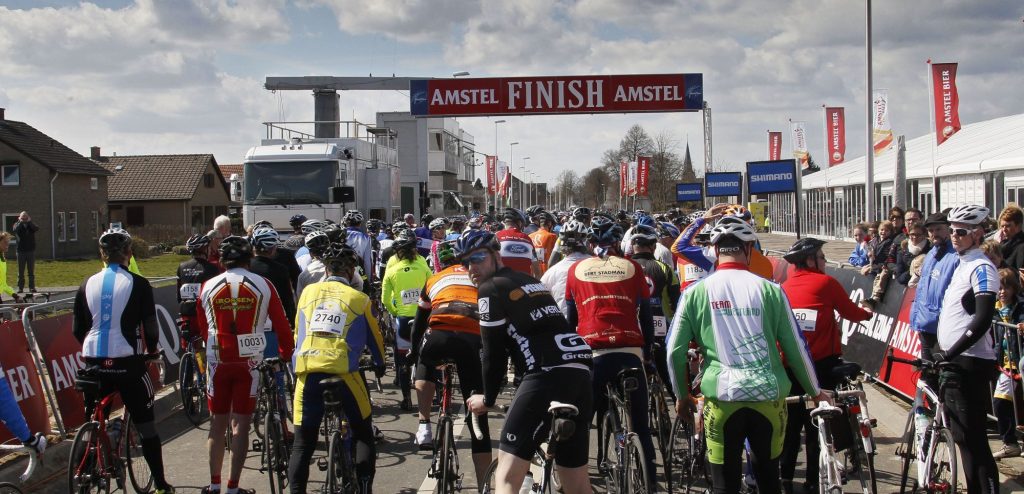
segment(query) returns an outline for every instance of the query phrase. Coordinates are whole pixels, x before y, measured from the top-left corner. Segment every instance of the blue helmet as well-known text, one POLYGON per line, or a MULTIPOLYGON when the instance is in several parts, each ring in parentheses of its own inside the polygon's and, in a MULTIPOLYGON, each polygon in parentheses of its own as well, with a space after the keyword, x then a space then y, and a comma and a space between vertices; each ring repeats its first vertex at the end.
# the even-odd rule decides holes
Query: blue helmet
POLYGON ((601 224, 594 229, 595 241, 600 246, 606 246, 619 245, 624 236, 624 231, 621 226, 617 223, 609 221, 601 224))
POLYGON ((476 230, 470 229, 462 234, 455 244, 456 255, 462 256, 474 250, 481 248, 487 248, 496 249, 498 245, 494 234, 485 230, 476 230))
POLYGON ((678 238, 680 234, 680 230, 676 226, 669 222, 661 222, 660 225, 661 236, 671 238, 678 238))
POLYGON ((654 219, 649 216, 645 214, 637 215, 636 221, 636 225, 641 226, 656 227, 657 224, 654 219))
POLYGON ((262 251, 266 251, 271 249, 279 244, 279 235, 277 231, 269 227, 258 227, 253 230, 250 239, 250 241, 254 247, 262 251))

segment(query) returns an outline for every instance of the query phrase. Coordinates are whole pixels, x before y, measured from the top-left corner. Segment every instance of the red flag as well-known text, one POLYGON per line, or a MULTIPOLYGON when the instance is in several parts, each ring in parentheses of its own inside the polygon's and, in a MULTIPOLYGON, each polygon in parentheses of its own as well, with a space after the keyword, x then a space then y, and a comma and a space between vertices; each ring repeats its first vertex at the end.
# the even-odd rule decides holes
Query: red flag
POLYGON ((637 157, 638 164, 637 181, 637 194, 641 196, 648 196, 648 181, 649 175, 650 157, 642 156, 637 157))
POLYGON ((828 163, 830 167, 845 162, 845 157, 846 146, 845 139, 845 117, 844 108, 840 107, 825 107, 825 116, 826 138, 828 154, 828 163))
POLYGON ((768 159, 773 161, 781 159, 781 146, 782 132, 774 132, 768 131, 768 159))
POLYGON ((624 160, 620 164, 620 197, 627 195, 628 181, 628 173, 627 169, 628 165, 624 160))
POLYGON ((931 64, 935 117, 935 126, 937 145, 941 145, 961 128, 959 116, 959 100, 955 80, 957 67, 957 63, 946 63, 942 64, 931 64))
POLYGON ((486 163, 486 168, 488 188, 488 193, 494 196, 497 187, 496 170, 496 166, 497 156, 485 155, 486 163))

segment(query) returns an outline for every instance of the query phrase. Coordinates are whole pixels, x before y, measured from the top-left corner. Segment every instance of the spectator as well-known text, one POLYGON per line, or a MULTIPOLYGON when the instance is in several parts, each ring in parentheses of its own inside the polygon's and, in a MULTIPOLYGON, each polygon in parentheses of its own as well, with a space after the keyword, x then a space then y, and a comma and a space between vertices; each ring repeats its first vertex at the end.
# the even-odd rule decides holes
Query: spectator
POLYGON ((1021 270, 1024 266, 1024 232, 1022 232, 1022 223, 1024 223, 1024 211, 1019 207, 1015 205, 1010 205, 1005 208, 998 217, 998 225, 1002 240, 1002 254, 1007 267, 1016 270, 1021 270))
POLYGON ((10 295, 14 300, 14 302, 19 302, 19 298, 13 288, 7 284, 7 275, 6 253, 13 235, 7 232, 0 231, 0 301, 1 303, 4 295, 10 295))
POLYGON ((930 247, 925 230, 920 224, 915 223, 913 226, 908 226, 907 239, 902 242, 897 254, 893 274, 896 281, 904 285, 909 285, 911 279, 914 278, 913 265, 916 260, 917 266, 917 276, 920 277, 920 267, 924 257, 930 247))
POLYGON ((1004 261, 999 241, 991 239, 983 242, 981 248, 986 257, 998 268, 1003 267, 1004 261))
POLYGON ((206 236, 210 239, 209 254, 209 261, 220 266, 220 260, 219 247, 222 240, 231 234, 231 221, 228 216, 222 215, 215 218, 213 225, 213 229, 208 232, 206 236))
POLYGON ((868 265, 869 259, 867 249, 867 228, 862 224, 858 224, 853 227, 852 234, 855 240, 856 244, 848 259, 849 264, 855 267, 862 267, 868 265))
POLYGON ((12 229, 13 233, 17 240, 18 278, 17 282, 19 293, 24 291, 25 283, 25 273, 26 267, 28 272, 28 285, 31 293, 36 293, 34 269, 36 242, 35 234, 40 229, 31 219, 27 211, 22 211, 12 229))
POLYGON ((870 263, 861 269, 862 275, 876 275, 883 269, 887 255, 895 236, 894 228, 892 223, 888 221, 884 221, 879 224, 876 230, 877 232, 868 243, 869 247, 869 255, 870 263))
POLYGON ((995 326, 996 359, 1000 370, 993 397, 993 410, 997 420, 997 432, 1003 442, 1003 447, 992 455, 996 459, 1019 456, 1021 452, 1016 435, 1016 419, 1014 401, 1021 405, 1020 370, 1019 366, 1020 354, 1018 331, 1024 331, 1024 303, 1021 299, 1021 284, 1016 270, 1004 268, 999 270, 1000 288, 996 304, 997 320, 1017 327, 995 326))
POLYGON ((878 228, 878 240, 871 254, 871 263, 861 269, 862 274, 874 277, 871 297, 862 301, 862 305, 874 309, 883 299, 889 282, 892 277, 891 273, 894 265, 887 263, 890 259, 889 254, 896 239, 896 229, 891 221, 883 221, 878 228))

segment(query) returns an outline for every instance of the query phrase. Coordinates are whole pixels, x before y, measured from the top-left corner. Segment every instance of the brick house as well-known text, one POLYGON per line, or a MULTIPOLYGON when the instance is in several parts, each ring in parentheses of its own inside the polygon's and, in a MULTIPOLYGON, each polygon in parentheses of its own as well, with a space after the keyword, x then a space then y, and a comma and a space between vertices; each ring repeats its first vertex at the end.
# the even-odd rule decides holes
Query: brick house
MULTIPOLYGON (((5 120, 4 110, 0 107, 0 212, 4 231, 10 231, 20 211, 27 211, 38 226, 36 259, 87 258, 98 257, 97 238, 105 228, 107 215, 107 184, 110 173, 90 160, 24 122, 5 120)), ((11 258, 16 249, 11 248, 11 258)))
POLYGON ((227 184, 212 154, 102 156, 99 147, 93 147, 91 151, 92 159, 111 173, 108 197, 111 221, 120 221, 128 229, 151 241, 181 240, 192 233, 205 232, 211 229, 215 216, 227 214, 230 201, 227 184))

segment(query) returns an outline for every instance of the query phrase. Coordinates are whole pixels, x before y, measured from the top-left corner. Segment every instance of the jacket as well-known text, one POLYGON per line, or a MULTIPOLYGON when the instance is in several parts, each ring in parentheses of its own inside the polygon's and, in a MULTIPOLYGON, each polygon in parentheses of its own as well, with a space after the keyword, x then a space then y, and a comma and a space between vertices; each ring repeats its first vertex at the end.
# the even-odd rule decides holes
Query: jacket
POLYGON ((893 271, 894 279, 898 282, 907 286, 911 278, 911 264, 916 257, 926 255, 930 247, 930 243, 926 240, 922 249, 917 255, 912 254, 909 249, 909 239, 901 243, 895 259, 895 265, 893 271))
POLYGON ((331 277, 325 281, 312 284, 305 289, 300 297, 295 323, 296 350, 294 360, 296 374, 325 373, 336 375, 359 372, 359 361, 364 349, 368 350, 375 365, 384 366, 384 353, 383 340, 377 321, 372 312, 370 299, 367 295, 343 283, 341 278, 331 277))
POLYGON ((33 221, 24 222, 18 221, 13 225, 12 232, 17 238, 17 252, 33 252, 36 248, 36 240, 35 235, 39 228, 33 221))
POLYGON ((393 256, 389 262, 382 283, 381 301, 387 310, 394 316, 415 317, 421 291, 427 280, 433 273, 421 256, 417 256, 412 260, 403 259, 393 256))
POLYGON ((1024 267, 1024 232, 1020 232, 1005 241, 1000 245, 1006 266, 1015 270, 1019 270, 1024 267))
POLYGON ((861 242, 856 244, 848 259, 849 264, 855 267, 862 267, 868 264, 869 260, 868 254, 865 243, 861 242))
POLYGON ((948 287, 954 271, 959 264, 959 256, 948 239, 945 243, 933 246, 928 253, 923 265, 921 278, 918 284, 910 315, 911 326, 914 330, 933 334, 937 332, 938 320, 945 291, 948 287))

